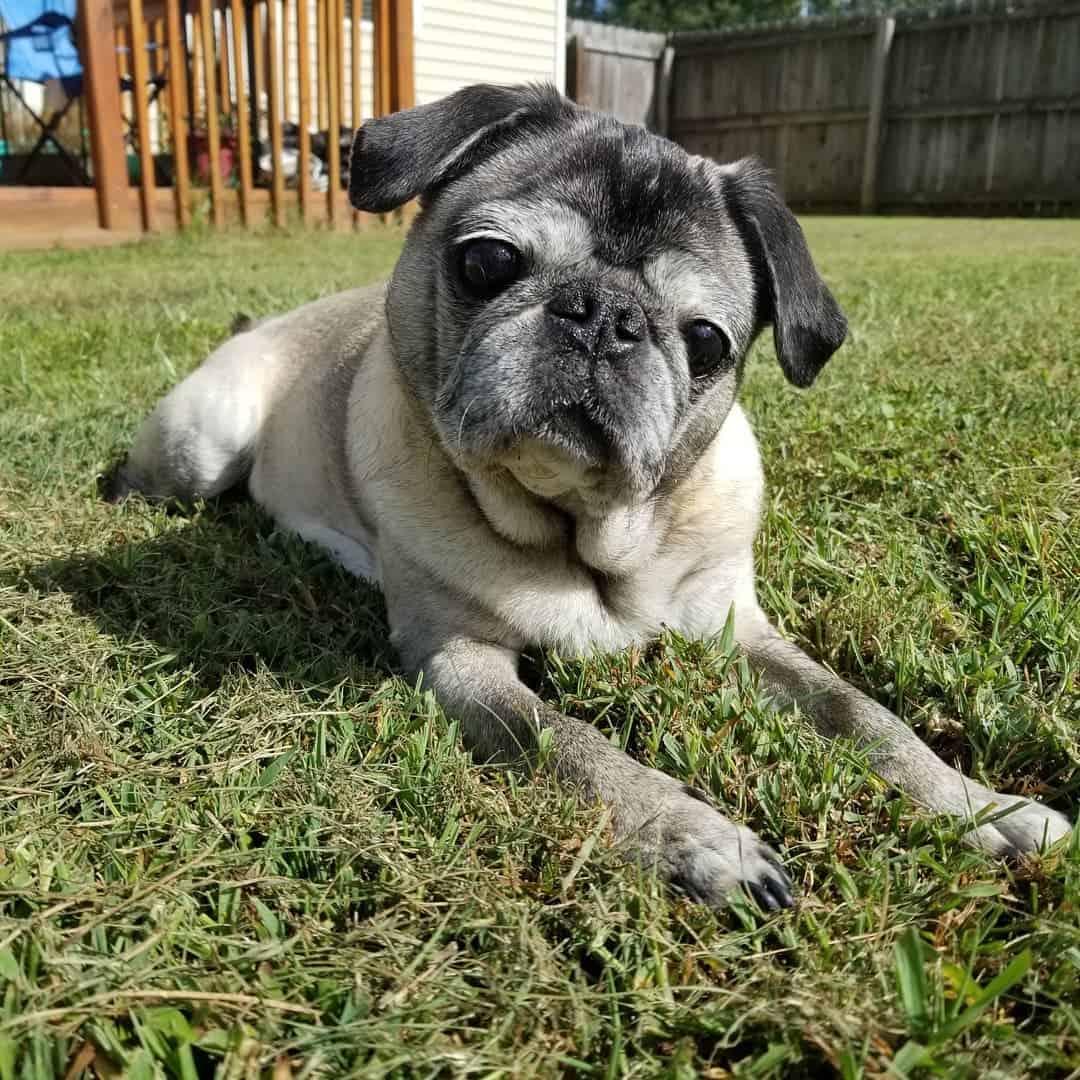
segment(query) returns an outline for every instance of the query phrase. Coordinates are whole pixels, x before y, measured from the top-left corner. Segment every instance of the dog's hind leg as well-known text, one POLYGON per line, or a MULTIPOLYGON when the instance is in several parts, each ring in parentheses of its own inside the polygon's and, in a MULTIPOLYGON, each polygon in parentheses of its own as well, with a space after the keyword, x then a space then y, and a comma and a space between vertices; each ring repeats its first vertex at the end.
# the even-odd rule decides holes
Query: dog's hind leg
POLYGON ((216 496, 244 481, 251 467, 254 451, 280 364, 269 342, 257 332, 240 334, 227 340, 197 369, 166 396, 143 423, 127 458, 115 472, 105 496, 116 500, 134 491, 152 498, 189 500, 216 496))

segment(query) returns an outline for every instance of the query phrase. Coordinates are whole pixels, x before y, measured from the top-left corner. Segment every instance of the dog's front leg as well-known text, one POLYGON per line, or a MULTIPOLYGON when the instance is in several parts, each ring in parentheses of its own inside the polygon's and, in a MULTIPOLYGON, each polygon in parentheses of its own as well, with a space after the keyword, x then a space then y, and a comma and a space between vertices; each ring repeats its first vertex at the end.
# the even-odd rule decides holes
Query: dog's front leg
POLYGON ((763 674, 763 685, 784 705, 796 704, 811 717, 818 731, 826 737, 847 737, 868 751, 874 771, 928 809, 965 818, 990 816, 994 821, 974 826, 967 836, 971 842, 995 856, 1034 852, 1068 834, 1072 825, 1062 814, 1041 804, 992 791, 947 765, 898 717, 814 661, 799 648, 781 637, 760 612, 755 618, 739 628, 740 645, 763 674))
POLYGON ((747 829, 724 817, 706 801, 703 794, 658 771, 637 763, 589 724, 568 717, 549 707, 518 679, 518 654, 513 650, 477 641, 457 638, 445 641, 433 650, 395 635, 407 668, 422 672, 426 683, 447 713, 459 719, 467 746, 480 761, 536 763, 541 745, 548 744, 543 764, 585 801, 598 800, 610 807, 615 838, 629 858, 639 861, 697 900, 718 909, 732 891, 743 888, 767 911, 792 905, 792 884, 774 852, 747 829))

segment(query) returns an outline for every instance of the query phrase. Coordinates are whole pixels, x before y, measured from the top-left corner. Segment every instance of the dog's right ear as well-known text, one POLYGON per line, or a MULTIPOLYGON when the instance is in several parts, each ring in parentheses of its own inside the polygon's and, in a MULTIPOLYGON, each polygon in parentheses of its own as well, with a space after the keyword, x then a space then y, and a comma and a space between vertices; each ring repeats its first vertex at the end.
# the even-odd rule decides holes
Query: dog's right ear
POLYGON ((480 84, 462 89, 438 101, 368 121, 356 132, 350 157, 349 196, 355 209, 384 213, 418 196, 423 197, 493 153, 514 131, 532 124, 548 125, 575 112, 576 106, 550 85, 504 87, 480 84))

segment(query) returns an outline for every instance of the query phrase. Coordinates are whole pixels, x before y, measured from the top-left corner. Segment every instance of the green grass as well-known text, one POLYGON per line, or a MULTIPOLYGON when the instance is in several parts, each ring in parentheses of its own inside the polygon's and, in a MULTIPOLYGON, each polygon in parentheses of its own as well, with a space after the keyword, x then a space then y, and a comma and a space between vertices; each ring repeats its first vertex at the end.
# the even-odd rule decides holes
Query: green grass
MULTIPOLYGON (((822 744, 796 717, 768 715, 742 662, 674 637, 620 657, 542 660, 542 693, 651 762, 703 786, 784 853, 804 897, 796 910, 764 920, 743 905, 716 918, 620 865, 602 843, 603 821, 553 788, 473 767, 430 698, 393 676, 380 599, 242 502, 170 516, 135 501, 117 509, 96 500, 95 477, 128 442, 143 412, 224 335, 234 313, 267 314, 388 271, 399 238, 396 236, 197 237, 106 251, 0 256, 0 1077, 411 1076, 1066 1077, 1080 1062, 1080 847, 1010 870, 964 848, 950 823, 923 817, 884 788, 850 747, 822 744)), ((808 394, 787 387, 763 342, 743 394, 762 441, 772 500, 758 549, 762 601, 788 635, 899 712, 946 757, 1007 791, 1038 794, 1073 813, 1078 800, 1080 661, 1080 222, 809 219, 811 246, 853 320, 851 340, 808 394)))

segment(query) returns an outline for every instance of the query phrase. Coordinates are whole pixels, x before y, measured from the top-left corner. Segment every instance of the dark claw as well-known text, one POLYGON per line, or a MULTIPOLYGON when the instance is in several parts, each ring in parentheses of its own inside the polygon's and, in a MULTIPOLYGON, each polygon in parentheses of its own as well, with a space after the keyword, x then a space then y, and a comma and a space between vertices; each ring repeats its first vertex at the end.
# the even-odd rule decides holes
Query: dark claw
POLYGON ((778 910, 780 905, 769 889, 767 882, 758 882, 746 881, 743 886, 763 912, 770 912, 778 910))
POLYGON ((777 871, 775 875, 763 878, 758 881, 745 881, 744 886, 762 911, 770 912, 793 907, 795 903, 791 878, 770 857, 769 862, 777 866, 777 871))

